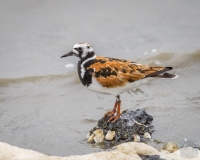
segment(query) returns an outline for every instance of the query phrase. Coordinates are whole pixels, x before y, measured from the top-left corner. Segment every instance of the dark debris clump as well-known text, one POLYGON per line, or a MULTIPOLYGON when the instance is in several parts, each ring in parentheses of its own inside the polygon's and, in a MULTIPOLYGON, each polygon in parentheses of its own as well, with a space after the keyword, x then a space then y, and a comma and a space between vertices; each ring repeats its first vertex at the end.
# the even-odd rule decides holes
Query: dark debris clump
POLYGON ((106 143, 115 145, 118 144, 125 142, 134 141, 134 139, 133 135, 139 135, 140 137, 140 141, 145 141, 148 139, 144 138, 143 139, 143 135, 147 132, 151 135, 153 131, 153 126, 151 125, 153 120, 153 117, 145 112, 145 111, 141 109, 133 110, 130 109, 128 110, 123 111, 120 117, 115 123, 109 122, 107 122, 110 117, 100 119, 98 122, 97 126, 90 130, 90 135, 97 129, 102 129, 103 131, 104 136, 106 135, 109 130, 114 131, 115 131, 115 136, 113 140, 111 141, 105 140, 104 142, 106 143))
POLYGON ((165 160, 159 157, 161 156, 157 155, 139 155, 142 159, 143 160, 165 160))

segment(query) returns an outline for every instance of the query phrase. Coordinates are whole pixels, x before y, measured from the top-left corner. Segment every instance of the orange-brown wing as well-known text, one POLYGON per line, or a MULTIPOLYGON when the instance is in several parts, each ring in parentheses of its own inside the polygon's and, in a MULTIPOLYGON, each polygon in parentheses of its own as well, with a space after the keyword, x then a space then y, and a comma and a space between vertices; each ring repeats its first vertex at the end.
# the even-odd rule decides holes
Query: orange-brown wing
POLYGON ((137 67, 137 71, 141 72, 140 73, 145 75, 145 79, 147 77, 153 77, 159 74, 168 70, 171 70, 167 68, 169 67, 155 66, 151 66, 139 64, 135 64, 137 67))
POLYGON ((131 61, 121 59, 117 59, 104 57, 96 57, 96 60, 100 62, 98 62, 90 65, 87 69, 92 68, 94 69, 94 71, 93 75, 102 86, 110 88, 119 86, 123 86, 127 83, 136 81, 146 77, 148 77, 148 75, 153 75, 153 74, 161 71, 165 68, 163 67, 150 67, 146 65, 138 64, 131 61))

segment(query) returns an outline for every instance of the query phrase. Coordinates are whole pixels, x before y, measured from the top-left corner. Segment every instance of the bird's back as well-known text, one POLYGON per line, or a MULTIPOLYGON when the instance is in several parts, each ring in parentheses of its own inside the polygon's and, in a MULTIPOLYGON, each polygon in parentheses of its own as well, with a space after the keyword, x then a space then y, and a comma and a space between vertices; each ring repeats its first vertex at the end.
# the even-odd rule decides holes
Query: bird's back
POLYGON ((163 76, 165 72, 172 69, 172 67, 168 67, 150 66, 137 63, 128 60, 111 58, 107 57, 103 57, 97 56, 95 61, 89 63, 85 66, 87 71, 88 70, 93 69, 93 73, 92 75, 103 87, 110 88, 127 85, 125 84, 130 83, 132 83, 141 79, 148 77, 163 76))

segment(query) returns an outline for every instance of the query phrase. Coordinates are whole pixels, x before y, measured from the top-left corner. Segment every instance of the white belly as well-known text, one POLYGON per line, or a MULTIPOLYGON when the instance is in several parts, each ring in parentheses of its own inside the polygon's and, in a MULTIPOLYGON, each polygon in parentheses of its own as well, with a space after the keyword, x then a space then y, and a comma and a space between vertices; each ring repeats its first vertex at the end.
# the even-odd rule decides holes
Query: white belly
POLYGON ((95 78, 92 78, 92 82, 90 86, 88 86, 88 89, 91 91, 103 94, 109 94, 117 96, 118 95, 127 91, 135 88, 139 86, 144 83, 145 83, 151 79, 152 78, 148 78, 142 79, 132 83, 128 83, 124 86, 121 86, 113 88, 108 88, 104 87, 98 82, 97 82, 95 78))

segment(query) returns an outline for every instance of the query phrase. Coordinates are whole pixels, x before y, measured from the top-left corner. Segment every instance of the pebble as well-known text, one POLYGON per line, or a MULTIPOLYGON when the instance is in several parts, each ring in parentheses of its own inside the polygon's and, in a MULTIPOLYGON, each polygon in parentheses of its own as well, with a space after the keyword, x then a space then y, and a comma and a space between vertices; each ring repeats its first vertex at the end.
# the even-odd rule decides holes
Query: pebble
POLYGON ((94 141, 94 136, 96 135, 92 134, 88 139, 88 143, 89 141, 90 143, 94 141))
POLYGON ((115 131, 113 131, 109 130, 106 135, 105 138, 107 140, 113 140, 115 136, 115 131))
POLYGON ((87 135, 87 139, 89 139, 91 135, 90 134, 89 132, 87 135))
POLYGON ((96 143, 100 143, 103 142, 104 138, 103 130, 99 129, 98 129, 93 132, 94 136, 94 140, 96 143))
POLYGON ((134 142, 140 142, 140 136, 136 134, 133 135, 134 139, 134 142))
POLYGON ((151 135, 147 132, 145 132, 143 136, 144 138, 149 139, 151 138, 151 135))
POLYGON ((171 153, 172 153, 180 148, 178 146, 176 143, 172 142, 168 142, 164 144, 163 149, 169 151, 171 153))

